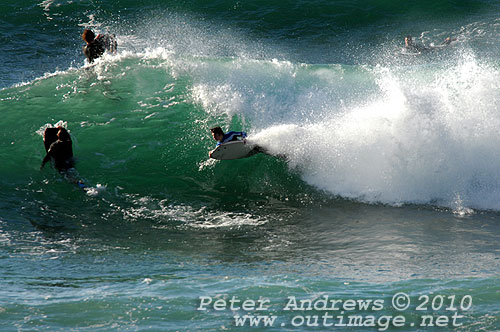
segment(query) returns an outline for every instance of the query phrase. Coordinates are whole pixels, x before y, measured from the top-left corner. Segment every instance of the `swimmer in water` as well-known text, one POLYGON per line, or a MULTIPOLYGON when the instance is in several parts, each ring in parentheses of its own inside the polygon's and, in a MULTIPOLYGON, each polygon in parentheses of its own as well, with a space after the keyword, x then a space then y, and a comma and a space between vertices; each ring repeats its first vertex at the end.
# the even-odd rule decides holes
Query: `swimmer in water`
POLYGON ((90 29, 85 29, 82 35, 82 39, 86 42, 87 46, 83 47, 83 52, 87 58, 88 62, 91 63, 96 59, 103 55, 105 51, 115 53, 117 49, 117 44, 115 35, 111 35, 99 34, 96 36, 90 29))

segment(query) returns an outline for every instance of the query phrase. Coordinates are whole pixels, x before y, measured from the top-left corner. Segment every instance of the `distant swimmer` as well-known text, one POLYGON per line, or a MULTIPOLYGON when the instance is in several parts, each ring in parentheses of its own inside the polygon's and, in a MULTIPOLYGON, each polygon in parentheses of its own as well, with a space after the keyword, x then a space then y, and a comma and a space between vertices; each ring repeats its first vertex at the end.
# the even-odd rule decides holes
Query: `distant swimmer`
POLYGON ((417 44, 414 42, 412 37, 408 35, 409 36, 406 36, 404 40, 405 44, 405 50, 410 52, 408 53, 413 54, 418 54, 436 49, 438 49, 451 44, 452 42, 457 40, 456 38, 448 37, 440 44, 438 45, 431 44, 430 46, 426 46, 422 44, 417 44))
POLYGON ((64 172, 74 167, 74 163, 72 147, 72 141, 69 133, 64 127, 60 126, 56 128, 47 128, 44 133, 44 140, 45 148, 47 153, 42 162, 40 169, 44 167, 47 162, 53 161, 55 168, 60 172, 64 172))
POLYGON ((85 29, 82 35, 82 39, 88 44, 83 48, 83 52, 87 58, 89 63, 91 63, 96 59, 103 55, 106 50, 114 54, 117 50, 117 43, 115 35, 98 34, 96 38, 95 34, 91 30, 85 29))
POLYGON ((453 41, 457 39, 454 39, 450 38, 452 37, 448 37, 440 44, 443 45, 448 45, 453 41))
POLYGON ((404 40, 405 42, 405 49, 411 52, 415 53, 419 53, 430 50, 431 49, 423 45, 421 45, 414 43, 412 36, 408 36, 410 35, 406 36, 404 40))
POLYGON ((450 44, 455 41, 457 41, 457 39, 456 38, 448 37, 441 43, 441 46, 445 46, 450 44))

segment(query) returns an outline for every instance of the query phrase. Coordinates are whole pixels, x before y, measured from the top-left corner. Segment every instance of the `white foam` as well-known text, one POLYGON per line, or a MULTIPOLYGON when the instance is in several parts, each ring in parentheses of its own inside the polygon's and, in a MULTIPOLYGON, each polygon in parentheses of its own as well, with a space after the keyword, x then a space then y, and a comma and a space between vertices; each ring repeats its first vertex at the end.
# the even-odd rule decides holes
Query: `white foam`
POLYGON ((88 196, 96 197, 97 196, 103 192, 106 191, 107 187, 106 185, 97 184, 95 187, 90 187, 84 188, 84 190, 88 196))
POLYGON ((334 108, 329 116, 318 119, 306 116, 302 124, 281 123, 270 126, 253 136, 254 140, 274 154, 287 156, 290 166, 299 169, 307 182, 317 187, 338 195, 370 202, 380 202, 392 204, 409 203, 429 203, 457 207, 457 211, 468 213, 467 207, 500 209, 500 156, 497 152, 500 141, 498 130, 500 126, 500 84, 497 79, 499 70, 481 63, 469 55, 457 66, 436 72, 401 73, 384 68, 374 69, 380 91, 368 99, 337 112, 334 108))
MULTIPOLYGON (((46 129, 49 128, 56 128, 60 126, 67 129, 67 121, 61 120, 60 120, 54 124, 48 123, 45 124, 39 128, 36 132, 36 134, 43 137, 43 135, 46 129)), ((69 129, 68 132, 70 132, 69 129)))
POLYGON ((258 226, 269 222, 266 218, 252 214, 241 212, 229 212, 213 211, 204 207, 197 208, 186 205, 181 205, 172 203, 165 199, 160 200, 149 197, 134 197, 130 195, 130 197, 134 206, 126 209, 118 208, 123 214, 124 219, 128 220, 147 219, 151 220, 158 224, 155 228, 171 227, 170 222, 172 221, 181 222, 190 227, 207 229, 212 228, 225 228, 254 226, 258 226))

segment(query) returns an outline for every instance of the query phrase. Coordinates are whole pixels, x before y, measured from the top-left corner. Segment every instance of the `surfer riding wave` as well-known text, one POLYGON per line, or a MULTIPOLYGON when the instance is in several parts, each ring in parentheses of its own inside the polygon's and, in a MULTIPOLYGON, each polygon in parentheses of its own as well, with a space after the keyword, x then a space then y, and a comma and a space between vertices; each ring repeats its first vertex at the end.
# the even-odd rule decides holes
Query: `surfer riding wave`
POLYGON ((216 159, 238 159, 252 156, 258 153, 265 153, 264 149, 259 146, 255 145, 247 144, 246 137, 247 139, 247 132, 242 132, 230 131, 225 134, 221 127, 218 126, 210 129, 212 136, 217 142, 216 148, 209 152, 209 157, 216 159), (223 144, 237 141, 242 141, 243 143, 241 149, 237 149, 238 151, 233 154, 224 157, 220 157, 214 156, 214 152, 218 151, 218 148, 223 144))

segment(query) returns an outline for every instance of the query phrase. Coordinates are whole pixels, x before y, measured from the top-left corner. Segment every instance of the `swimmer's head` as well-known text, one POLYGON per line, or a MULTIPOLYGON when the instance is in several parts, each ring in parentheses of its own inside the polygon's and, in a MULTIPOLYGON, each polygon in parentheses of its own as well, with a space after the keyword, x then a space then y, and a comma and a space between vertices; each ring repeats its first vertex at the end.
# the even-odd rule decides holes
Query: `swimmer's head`
POLYGON ((413 44, 412 36, 409 35, 405 37, 405 45, 406 47, 414 45, 413 44))
POLYGON ((90 43, 95 40, 95 35, 91 30, 87 29, 85 29, 82 35, 82 38, 85 42, 90 43))
POLYGON ((71 140, 71 138, 68 132, 64 127, 60 126, 59 125, 57 135, 58 139, 62 141, 66 141, 71 140))

